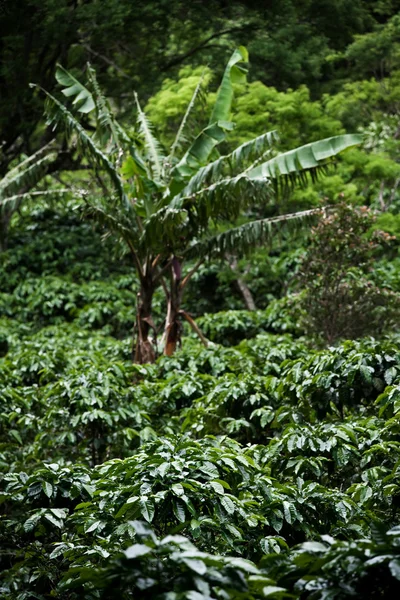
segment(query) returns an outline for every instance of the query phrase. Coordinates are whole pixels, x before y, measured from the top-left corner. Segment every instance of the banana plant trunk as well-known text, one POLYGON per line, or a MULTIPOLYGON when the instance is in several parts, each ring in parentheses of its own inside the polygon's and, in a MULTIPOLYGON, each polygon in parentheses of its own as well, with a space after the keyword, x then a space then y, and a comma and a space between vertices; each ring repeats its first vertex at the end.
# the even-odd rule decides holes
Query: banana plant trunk
POLYGON ((171 263, 170 274, 170 288, 167 292, 167 315, 163 339, 165 340, 164 347, 164 355, 168 356, 172 356, 181 343, 183 327, 182 326, 182 319, 186 320, 192 329, 198 336, 205 347, 208 347, 208 341, 203 334, 191 315, 181 308, 184 290, 192 276, 203 262, 202 260, 182 279, 182 264, 178 258, 174 257, 171 263))
POLYGON ((171 265, 170 289, 167 299, 167 314, 164 335, 165 342, 164 351, 164 355, 169 356, 173 355, 177 347, 181 342, 182 333, 181 314, 181 307, 183 291, 183 288, 181 284, 182 266, 180 262, 177 258, 174 258, 171 265))
POLYGON ((156 339, 153 340, 151 333, 154 332, 155 339, 156 329, 152 317, 152 302, 155 288, 151 273, 141 278, 140 290, 137 297, 137 308, 133 357, 135 363, 143 364, 156 362, 156 339))

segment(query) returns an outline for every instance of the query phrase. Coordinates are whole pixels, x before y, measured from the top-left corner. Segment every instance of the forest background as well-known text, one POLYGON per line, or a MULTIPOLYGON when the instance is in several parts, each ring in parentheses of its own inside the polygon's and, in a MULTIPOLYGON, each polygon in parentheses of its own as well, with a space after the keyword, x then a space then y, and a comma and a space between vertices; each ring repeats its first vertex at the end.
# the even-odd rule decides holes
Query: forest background
POLYGON ((400 498, 400 354, 399 347, 400 243, 400 3, 395 0, 287 0, 258 2, 87 0, 0 1, 0 348, 1 592, 5 598, 154 598, 173 599, 397 597, 400 587, 400 529, 397 512, 400 498), (178 161, 213 114, 226 66, 235 49, 242 48, 237 77, 229 79, 232 93, 221 139, 201 167, 227 155, 230 159, 218 175, 228 180, 238 163, 249 171, 255 147, 232 156, 236 148, 262 135, 256 151, 269 159, 325 138, 361 134, 331 165, 329 157, 302 175, 300 161, 281 169, 282 183, 262 179, 262 188, 241 188, 241 180, 219 194, 215 170, 207 173, 204 206, 190 216, 199 218, 188 250, 178 221, 159 218, 149 235, 159 236, 171 255, 151 258, 161 284, 153 290, 151 314, 141 314, 139 278, 133 267, 126 225, 118 212, 108 212, 116 180, 125 194, 136 176, 153 192, 154 182, 144 176, 172 146, 183 119, 186 123, 174 152, 178 161), (75 116, 65 136, 65 122, 50 110, 49 94, 75 116), (103 127, 121 142, 101 146, 103 127), (152 348, 137 351, 142 326, 152 348), (108 162, 91 149, 91 140, 104 149, 108 162), (186 255, 187 281, 177 274, 186 255), (170 340, 173 308, 177 334, 170 340), (206 248, 198 261, 197 237, 206 248), (170 241, 179 230, 178 245, 170 241), (184 117, 193 97, 192 112, 184 117))

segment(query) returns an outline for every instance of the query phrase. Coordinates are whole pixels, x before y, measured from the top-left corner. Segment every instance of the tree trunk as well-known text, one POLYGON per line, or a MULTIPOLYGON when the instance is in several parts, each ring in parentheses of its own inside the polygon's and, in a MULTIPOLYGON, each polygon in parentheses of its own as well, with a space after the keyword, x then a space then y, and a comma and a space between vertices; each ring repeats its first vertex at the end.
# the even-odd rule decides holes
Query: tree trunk
MULTIPOLYGON (((237 276, 234 283, 241 295, 247 310, 252 311, 258 310, 257 309, 252 293, 249 288, 243 279, 237 276)), ((235 256, 227 255, 228 264, 233 272, 237 275, 237 260, 235 256)))
POLYGON ((183 293, 186 286, 193 275, 204 261, 200 260, 195 267, 182 279, 182 264, 175 256, 171 262, 170 278, 170 290, 165 289, 167 296, 167 304, 168 308, 163 339, 165 340, 164 347, 164 355, 168 356, 172 356, 176 350, 177 346, 181 346, 182 330, 182 317, 186 320, 199 337, 206 348, 208 346, 208 342, 191 316, 181 309, 183 293))
POLYGON ((235 282, 235 283, 242 297, 247 310, 252 311, 258 310, 255 303, 251 292, 244 280, 238 277, 235 282))
POLYGON ((177 347, 181 343, 182 329, 180 310, 182 298, 182 293, 180 275, 178 278, 175 267, 172 268, 171 284, 169 296, 167 300, 168 305, 164 336, 165 338, 164 355, 169 356, 173 355, 177 347))
POLYGON ((156 350, 154 342, 150 335, 152 329, 156 334, 156 330, 152 318, 152 302, 154 291, 154 284, 151 276, 144 276, 141 282, 140 290, 137 297, 137 310, 136 317, 135 336, 133 346, 133 354, 134 362, 141 364, 155 362, 156 356, 156 350))

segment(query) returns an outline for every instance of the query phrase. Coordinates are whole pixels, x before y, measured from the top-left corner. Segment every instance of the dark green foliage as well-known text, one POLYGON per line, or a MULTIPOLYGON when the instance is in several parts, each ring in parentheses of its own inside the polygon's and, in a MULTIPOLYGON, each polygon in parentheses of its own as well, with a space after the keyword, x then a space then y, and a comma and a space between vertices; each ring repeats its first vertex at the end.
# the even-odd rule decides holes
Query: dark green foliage
MULTIPOLYGON (((95 175, 78 153, 74 134, 70 151, 56 139, 55 179, 40 179, 44 195, 0 205, 13 208, 8 247, 0 256, 0 596, 6 600, 91 600, 116 598, 126 600, 325 600, 398 598, 400 589, 400 341, 397 316, 381 301, 400 293, 399 235, 399 25, 397 0, 362 1, 178 2, 32 0, 0 3, 0 175, 3 200, 37 180, 18 176, 9 186, 3 174, 47 143, 40 97, 27 87, 30 81, 41 85, 78 112, 81 130, 68 112, 63 115, 100 168, 95 175), (127 248, 106 233, 111 223, 79 212, 83 197, 94 209, 107 206, 107 170, 123 203, 129 197, 137 210, 140 243, 161 252, 173 248, 178 259, 185 248, 188 273, 195 265, 191 257, 207 246, 207 260, 195 271, 184 302, 208 340, 205 348, 185 323, 184 343, 172 357, 161 357, 153 364, 131 365, 132 335, 139 285, 127 248), (275 202, 273 187, 260 183, 245 187, 235 176, 262 155, 264 177, 278 169, 289 188, 297 159, 286 150, 353 131, 365 134, 365 148, 347 151, 336 167, 275 202), (222 161, 214 152, 194 175, 192 157, 206 148, 204 131, 182 160, 182 154, 208 122, 224 62, 239 43, 250 48, 252 80, 244 86, 242 63, 225 95, 235 94, 231 116, 228 101, 208 134, 224 137, 228 119, 238 123, 221 144, 222 161), (298 227, 282 227, 272 235, 270 218, 311 209, 316 228, 310 242, 298 227), (193 110, 166 163, 148 128, 147 114, 168 148, 203 73, 193 110), (148 176, 142 178, 147 196, 160 203, 152 221, 137 183, 144 169, 139 154, 147 158, 148 176), (161 182, 160 160, 167 171, 174 165, 184 194, 161 182), (235 218, 240 230, 226 233, 226 223, 213 222, 207 238, 205 230, 211 216, 235 218), (349 204, 319 223, 316 208, 341 202, 349 204), (331 305, 321 302, 321 294, 337 282, 346 308, 337 309, 339 293, 330 293, 331 305), (258 310, 244 310, 239 280, 247 286, 258 310), (147 104, 133 127, 134 89, 147 104), (299 267, 306 264, 305 289, 298 289, 299 267), (255 238, 270 245, 248 255, 255 238), (282 134, 278 159, 270 143, 277 144, 275 128, 282 134), (53 77, 57 61, 66 66, 57 70, 58 91, 53 77), (229 252, 227 264, 211 257, 229 252), (178 202, 165 212, 168 194, 178 202), (124 166, 116 147, 126 147, 124 166), (327 337, 335 346, 317 349, 327 337), (191 249, 181 236, 191 233, 191 249), (225 190, 219 181, 232 174, 225 190), (71 191, 57 197, 61 185, 71 191)), ((165 300, 161 284, 152 299, 157 330, 150 328, 151 343, 160 349, 165 300)), ((154 268, 162 270, 168 261, 158 257, 154 268)))
MULTIPOLYGON (((52 328, 37 335, 43 355, 27 340, 18 352, 14 341, 0 373, 4 381, 14 377, 12 388, 4 388, 2 466, 6 486, 2 497, 4 520, 3 530, 6 589, 40 594, 55 584, 60 594, 70 589, 83 594, 86 583, 109 595, 114 575, 126 594, 138 577, 120 555, 131 543, 144 543, 131 521, 139 518, 151 523, 158 536, 182 533, 202 551, 233 554, 258 561, 263 553, 278 552, 317 534, 343 536, 349 540, 368 533, 373 521, 395 525, 400 486, 398 471, 399 452, 396 396, 400 365, 397 343, 350 342, 334 351, 314 353, 290 338, 263 334, 232 349, 217 347, 206 350, 192 345, 172 359, 163 359, 157 366, 133 367, 125 354, 124 343, 82 332, 62 337, 62 329, 52 328), (221 432, 230 437, 215 438, 212 434, 221 432), (236 438, 251 445, 244 446, 230 438, 236 438), (62 340, 63 353, 55 350, 62 340), (377 418, 375 402, 382 412, 377 418), (186 436, 179 434, 181 423, 186 436)), ((290 590, 291 580, 284 575, 291 565, 283 556, 278 563, 271 556, 265 574, 290 590)), ((153 553, 142 548, 139 570, 151 573, 153 553)), ((232 564, 226 559, 198 557, 208 565, 232 564)), ((188 541, 178 538, 187 550, 194 552, 188 541)), ((172 585, 166 571, 163 585, 172 585)), ((149 534, 149 548, 156 540, 149 534)))
POLYGON ((74 567, 70 572, 69 577, 60 589, 67 590, 74 589, 75 593, 81 593, 94 588, 101 590, 100 598, 130 598, 133 592, 136 597, 160 600, 168 594, 168 598, 191 598, 195 600, 206 598, 214 599, 241 598, 251 600, 265 597, 265 592, 274 582, 260 572, 254 564, 242 558, 216 556, 199 550, 187 539, 180 535, 170 535, 162 539, 157 539, 152 529, 142 522, 133 520, 131 526, 137 537, 137 543, 132 545, 102 568, 74 567))
MULTIPOLYGON (((30 153, 40 147, 42 122, 41 104, 38 98, 33 99, 27 84, 33 81, 45 87, 53 87, 52 76, 55 64, 61 62, 78 76, 88 60, 93 62, 108 95, 113 95, 122 113, 130 113, 130 107, 124 107, 124 95, 135 87, 141 95, 148 97, 158 89, 163 78, 173 77, 182 65, 196 66, 208 64, 214 69, 221 69, 221 52, 227 59, 231 48, 241 43, 247 43, 252 56, 254 78, 283 89, 305 83, 317 90, 337 87, 337 81, 349 77, 348 60, 356 64, 354 71, 356 75, 360 72, 358 55, 365 55, 364 46, 369 51, 376 38, 384 40, 383 49, 392 43, 393 36, 389 19, 399 10, 398 2, 365 2, 358 0, 324 1, 310 0, 300 3, 291 0, 269 2, 265 5, 252 1, 225 2, 218 0, 188 4, 178 0, 137 1, 134 7, 129 0, 77 2, 45 0, 18 1, 12 2, 5 0, 0 7, 1 66, 0 93, 0 126, 5 144, 0 157, 0 176, 4 173, 7 166, 22 151, 30 153), (370 33, 346 57, 342 55, 355 34, 370 33), (385 25, 389 21, 389 25, 374 31, 380 24, 385 25)), ((370 69, 377 63, 364 58, 370 69)))
POLYGON ((127 330, 117 328, 116 321, 135 299, 124 261, 111 270, 107 247, 101 246, 96 229, 87 240, 87 226, 73 219, 66 222, 73 241, 66 261, 60 249, 64 228, 50 229, 55 215, 39 213, 25 222, 32 234, 19 225, 23 238, 16 239, 2 258, 6 273, 22 272, 25 278, 8 278, 3 300, 9 316, 2 318, 0 332, 7 344, 1 363, 0 453, 2 522, 2 594, 11 600, 56 595, 69 598, 153 597, 174 591, 176 598, 269 598, 301 597, 303 581, 316 581, 322 591, 344 583, 343 593, 370 585, 396 591, 396 580, 363 566, 362 551, 384 556, 381 568, 395 574, 395 551, 376 541, 375 527, 386 529, 397 525, 400 491, 398 430, 400 365, 398 339, 351 341, 323 351, 311 350, 298 329, 294 296, 271 302, 267 309, 253 313, 238 311, 205 315, 199 322, 212 342, 207 350, 190 338, 174 357, 160 359, 156 365, 136 366, 130 363, 130 346, 127 330), (307 558, 314 550, 330 564, 331 553, 359 556, 358 570, 338 575, 321 564, 307 558), (41 264, 23 255, 21 240, 38 252, 41 264), (74 263, 82 250, 87 265, 80 275, 74 263), (106 316, 104 322, 89 318, 90 310, 106 316), (323 535, 322 546, 309 546, 323 535), (48 252, 47 270, 41 252, 48 252), (151 524, 152 532, 137 519, 151 524))

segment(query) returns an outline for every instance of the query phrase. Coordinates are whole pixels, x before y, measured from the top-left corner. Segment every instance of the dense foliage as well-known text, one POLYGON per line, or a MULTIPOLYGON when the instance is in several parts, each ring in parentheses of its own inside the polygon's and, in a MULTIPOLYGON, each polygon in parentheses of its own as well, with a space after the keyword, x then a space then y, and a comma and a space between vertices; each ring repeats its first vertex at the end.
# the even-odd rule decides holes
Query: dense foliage
POLYGON ((0 4, 0 270, 0 596, 8 600, 84 599, 227 600, 324 600, 396 598, 400 590, 400 256, 400 185, 398 109, 400 96, 400 25, 397 1, 212 2, 32 1, 0 4), (176 307, 179 327, 171 356, 155 356, 167 338, 173 290, 180 292, 183 262, 191 281, 176 307), (151 353, 131 361, 134 322, 145 328, 151 353), (146 272, 159 278, 151 290, 151 311, 138 320, 146 272), (247 53, 240 43, 249 47, 251 66, 246 81, 247 53), (334 167, 328 160, 349 145, 334 167), (43 115, 44 89, 47 93, 46 124, 43 115))
POLYGON ((400 365, 399 338, 345 342, 334 348, 312 351, 300 334, 291 303, 253 313, 234 311, 205 316, 199 322, 213 344, 205 350, 194 338, 173 358, 165 357, 155 365, 131 365, 128 314, 134 297, 129 264, 120 263, 118 269, 94 229, 88 238, 88 225, 61 214, 38 211, 20 224, 15 234, 15 247, 2 255, 4 277, 2 336, 9 348, 1 363, 1 469, 3 473, 2 512, 2 590, 5 598, 48 597, 162 597, 173 590, 177 598, 278 598, 302 596, 306 589, 338 595, 385 585, 386 593, 396 594, 398 583, 397 532, 399 443, 398 432, 400 365), (29 261, 24 251, 29 247, 46 261, 46 266, 29 261), (67 258, 63 253, 63 234, 73 242, 67 258), (345 572, 328 570, 334 558, 345 572), (74 268, 80 255, 82 270, 74 268), (25 273, 12 279, 7 273, 25 273))
POLYGON ((382 246, 390 243, 396 238, 383 231, 371 230, 375 219, 367 207, 358 208, 350 205, 341 204, 337 206, 336 211, 330 215, 325 215, 313 230, 307 253, 300 271, 301 282, 305 290, 302 302, 304 311, 307 316, 305 326, 307 332, 324 339, 329 345, 342 338, 355 339, 364 335, 380 335, 396 323, 400 307, 398 295, 379 281, 379 275, 374 273, 373 262, 382 246))

